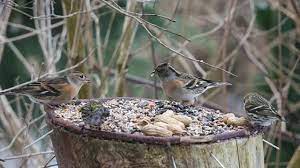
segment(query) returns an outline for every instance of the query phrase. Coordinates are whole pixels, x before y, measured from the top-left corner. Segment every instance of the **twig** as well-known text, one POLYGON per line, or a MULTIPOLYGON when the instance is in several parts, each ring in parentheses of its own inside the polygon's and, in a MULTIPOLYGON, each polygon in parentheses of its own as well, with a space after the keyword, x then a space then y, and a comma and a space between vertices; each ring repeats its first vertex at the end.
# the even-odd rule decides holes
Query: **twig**
POLYGON ((160 29, 167 32, 178 36, 188 41, 191 41, 185 37, 184 36, 177 33, 176 33, 164 28, 149 22, 135 15, 130 14, 130 12, 126 11, 119 6, 118 4, 113 1, 109 0, 114 4, 110 4, 107 0, 99 0, 103 2, 110 7, 114 9, 120 13, 124 15, 132 18, 141 24, 145 29, 147 32, 147 28, 148 29, 146 25, 148 25, 159 28, 160 29))
MULTIPOLYGON (((138 17, 147 16, 154 16, 162 18, 172 22, 176 22, 176 21, 172 16, 172 18, 165 16, 157 14, 153 13, 155 14, 152 14, 138 13, 130 11, 126 11, 127 13, 138 16, 138 17)), ((122 9, 116 2, 112 1, 110 2, 114 3, 121 11, 122 9)))
MULTIPOLYGON (((47 72, 54 72, 56 71, 55 60, 55 55, 54 55, 56 48, 54 48, 54 42, 52 33, 52 29, 49 29, 45 32, 47 36, 46 37, 47 42, 46 45, 48 50, 48 54, 45 58, 45 55, 44 56, 45 59, 47 64, 47 72)), ((54 1, 52 0, 47 0, 45 6, 45 14, 47 15, 51 14, 51 7, 53 11, 53 5, 54 1)), ((48 18, 44 21, 46 21, 46 27, 51 27, 52 23, 50 18, 48 18)))
POLYGON ((9 149, 13 146, 14 143, 21 134, 26 128, 28 128, 33 124, 41 119, 46 115, 44 114, 36 118, 30 122, 29 122, 27 126, 22 127, 14 137, 9 144, 10 145, 8 145, 5 147, 0 149, 0 153, 9 149))
POLYGON ((57 72, 53 73, 46 73, 42 75, 38 78, 36 78, 30 81, 23 83, 7 89, 0 91, 3 92, 10 91, 10 90, 23 86, 36 81, 41 78, 43 78, 49 75, 54 75, 63 73, 74 69, 79 66, 83 63, 94 53, 95 49, 96 48, 94 48, 87 57, 82 60, 76 64, 68 68, 66 68, 57 72))
POLYGON ((24 150, 25 150, 36 143, 43 139, 47 136, 51 134, 52 132, 53 134, 53 130, 51 130, 45 134, 31 143, 30 144, 25 146, 23 149, 24 150))
POLYGON ((176 22, 176 20, 172 18, 165 16, 157 14, 139 14, 137 15, 146 16, 154 16, 162 18, 172 22, 176 22))
MULTIPOLYGON (((263 63, 260 62, 257 58, 252 52, 250 48, 251 48, 249 43, 246 40, 243 45, 243 47, 247 55, 250 60, 251 61, 252 61, 254 65, 258 67, 258 69, 266 75, 268 75, 268 72, 266 68, 263 63)), ((234 34, 234 36, 238 39, 240 39, 240 37, 236 37, 238 36, 234 34)))
MULTIPOLYGON (((270 162, 269 161, 271 157, 272 152, 272 148, 268 145, 267 144, 264 148, 265 154, 264 153, 264 157, 266 161, 266 162, 270 162)), ((274 141, 276 137, 275 138, 276 134, 273 134, 271 133, 280 131, 277 125, 275 125, 275 126, 271 128, 270 132, 272 132, 266 137, 270 143, 270 141, 274 141)))
MULTIPOLYGON (((150 53, 151 51, 151 56, 154 67, 155 67, 158 65, 157 61, 158 63, 157 58, 155 52, 155 48, 153 43, 151 40, 151 49, 150 53)), ((154 87, 154 98, 157 99, 158 97, 158 93, 157 88, 158 87, 154 87)), ((158 77, 154 76, 154 85, 156 86, 157 84, 157 78, 158 77)))
MULTIPOLYGON (((116 7, 117 5, 118 9, 128 14, 128 15, 133 14, 137 16, 136 18, 139 18, 141 22, 147 23, 147 24, 160 29, 167 32, 178 36, 182 38, 187 41, 191 41, 185 37, 184 36, 177 33, 171 31, 165 28, 159 26, 155 24, 151 23, 146 20, 142 19, 141 16, 148 15, 150 14, 138 14, 134 12, 129 11, 125 11, 115 2, 111 0, 109 1, 112 2, 116 7)), ((176 22, 173 19, 169 18, 168 19, 169 21, 176 22)), ((161 15, 151 14, 149 15, 157 16, 161 17, 161 15)), ((163 17, 166 18, 168 17, 163 17)), ((135 17, 133 18, 135 19, 135 17)))
POLYGON ((104 40, 103 49, 107 49, 107 47, 109 40, 112 28, 112 24, 113 25, 116 14, 116 12, 114 11, 111 16, 108 26, 104 40))
MULTIPOLYGON (((230 0, 229 3, 229 13, 227 19, 225 20, 224 33, 224 34, 221 41, 219 51, 219 55, 222 60, 226 60, 225 59, 227 55, 227 42, 228 40, 231 27, 231 23, 234 16, 234 14, 236 10, 237 0, 230 0)), ((222 76, 223 81, 226 81, 226 77, 224 72, 223 71, 222 76)), ((227 90, 225 86, 223 89, 225 95, 227 94, 227 90)), ((223 64, 223 69, 226 69, 226 64, 223 64)), ((224 104, 227 104, 226 99, 224 100, 224 104)))
POLYGON ((283 19, 282 20, 279 24, 278 24, 275 26, 274 26, 271 28, 265 31, 259 32, 251 32, 256 34, 252 34, 251 37, 254 37, 266 35, 269 33, 273 33, 272 32, 277 30, 279 26, 283 26, 289 19, 287 17, 283 19))
POLYGON ((30 18, 33 17, 31 15, 27 14, 27 13, 22 11, 16 8, 12 7, 11 8, 11 9, 26 16, 30 18))
POLYGON ((282 114, 282 102, 281 95, 277 88, 276 87, 276 86, 272 80, 270 78, 266 77, 264 78, 266 82, 270 88, 276 98, 278 110, 279 115, 280 114, 282 114))
MULTIPOLYGON (((129 52, 132 46, 134 38, 136 34, 138 26, 138 24, 134 18, 130 17, 125 17, 122 30, 122 40, 120 44, 120 47, 118 51, 118 57, 116 60, 116 71, 117 69, 116 78, 115 88, 114 90, 116 95, 119 96, 124 96, 125 92, 124 85, 125 80, 125 75, 127 72, 127 68, 129 60, 129 52)), ((126 5, 126 10, 135 11, 140 11, 142 10, 139 3, 133 1, 129 1, 126 5)), ((135 18, 139 19, 139 16, 135 18)))
POLYGON ((44 168, 46 168, 48 165, 56 156, 55 155, 49 159, 43 167, 44 168))
MULTIPOLYGON (((153 41, 151 40, 153 39, 149 39, 147 43, 141 47, 135 50, 135 51, 130 54, 135 55, 141 51, 143 51, 148 47, 150 46, 153 41)), ((180 0, 177 0, 176 2, 176 6, 173 13, 171 18, 175 18, 175 15, 178 10, 180 2, 180 0)), ((161 37, 164 33, 162 30, 160 33, 158 33, 157 37, 161 37)), ((168 22, 168 23, 163 26, 167 27, 170 26, 171 22, 168 22)))
MULTIPOLYGON (((158 85, 160 84, 156 84, 156 86, 153 81, 145 79, 141 77, 135 76, 130 74, 126 74, 126 79, 130 82, 137 84, 141 84, 146 85, 153 87, 155 87, 159 89, 160 89, 162 88, 158 85)), ((114 76, 115 76, 116 72, 116 70, 110 70, 109 75, 114 76)))
MULTIPOLYGON (((101 28, 100 25, 99 20, 96 14, 92 11, 90 14, 90 15, 92 19, 95 24, 94 27, 96 34, 96 44, 97 50, 96 55, 98 60, 97 63, 99 68, 100 66, 100 74, 99 74, 102 85, 100 84, 98 88, 100 92, 103 95, 99 95, 101 96, 105 95, 106 85, 104 79, 105 73, 104 69, 104 65, 103 61, 104 61, 103 53, 103 49, 105 49, 104 47, 102 50, 102 42, 100 32, 101 32, 100 29, 101 28)), ((86 1, 85 2, 86 6, 88 10, 91 9, 91 5, 89 0, 88 0, 86 1)), ((99 79, 99 77, 97 76, 95 77, 99 79)), ((89 46, 90 47, 93 45, 89 46)))
POLYGON ((96 6, 88 10, 79 11, 75 12, 65 15, 58 15, 51 13, 50 15, 46 15, 40 16, 31 17, 31 19, 49 19, 47 18, 56 19, 63 19, 75 16, 79 14, 88 13, 101 8, 105 5, 100 4, 102 5, 100 5, 96 6), (50 18, 53 17, 55 18, 50 18))
POLYGON ((177 168, 174 157, 172 156, 171 155, 173 168, 177 168))
POLYGON ((5 161, 17 159, 24 158, 26 158, 39 155, 52 154, 55 152, 53 151, 45 151, 43 152, 31 153, 19 155, 12 156, 3 158, 0 159, 4 161, 5 161))
POLYGON ((67 31, 67 27, 65 26, 63 26, 62 31, 59 36, 59 39, 57 39, 58 42, 57 43, 56 52, 55 57, 56 55, 54 62, 57 63, 60 59, 61 58, 64 47, 64 43, 65 44, 67 40, 66 39, 67 31))
POLYGON ((65 21, 61 21, 56 23, 52 25, 50 26, 52 27, 48 27, 37 30, 35 30, 31 32, 27 33, 14 37, 9 38, 4 40, 5 41, 0 41, 0 44, 2 44, 16 41, 31 37, 32 36, 33 36, 49 29, 51 29, 64 25, 65 21))
POLYGON ((222 168, 226 168, 225 167, 217 158, 213 153, 210 153, 210 154, 217 162, 222 168))
POLYGON ((171 48, 168 46, 157 37, 154 35, 152 33, 148 28, 146 25, 142 24, 142 25, 151 37, 155 39, 157 41, 163 46, 166 48, 167 48, 173 52, 179 55, 188 60, 198 62, 213 68, 218 69, 231 75, 236 77, 238 76, 226 70, 219 67, 217 67, 208 63, 204 62, 203 60, 199 60, 194 58, 190 58, 190 57, 183 54, 178 51, 180 50, 176 50, 172 48, 171 48))
MULTIPOLYGON (((156 36, 151 32, 147 26, 149 22, 147 23, 148 22, 144 20, 128 13, 128 12, 121 9, 119 7, 112 4, 105 0, 99 0, 101 1, 108 5, 110 7, 114 9, 120 13, 126 16, 130 17, 134 19, 138 22, 139 22, 142 27, 146 30, 149 35, 164 47, 177 54, 183 57, 188 60, 193 61, 195 61, 204 64, 213 68, 218 69, 231 75, 236 77, 238 76, 234 74, 221 68, 211 65, 207 63, 202 60, 192 59, 185 55, 170 47, 163 42, 156 36)), ((160 27, 157 28, 161 29, 160 27)), ((112 0, 111 2, 113 2, 112 0)), ((152 24, 151 26, 153 26, 152 24)), ((157 27, 156 25, 155 27, 157 27)))
POLYGON ((277 150, 280 150, 280 148, 268 141, 264 139, 263 138, 263 142, 264 142, 277 150))
MULTIPOLYGON (((220 21, 217 25, 218 26, 216 26, 210 30, 206 32, 199 34, 197 34, 189 38, 192 42, 193 41, 199 38, 203 38, 212 34, 216 32, 223 27, 225 22, 224 21, 220 21)), ((189 43, 185 42, 184 41, 183 46, 185 46, 189 43)))
MULTIPOLYGON (((222 60, 223 61, 216 66, 220 67, 226 63, 233 57, 237 54, 240 49, 247 40, 252 32, 253 28, 255 24, 256 16, 255 12, 251 12, 254 14, 252 14, 250 22, 245 34, 241 39, 239 42, 239 43, 235 49, 231 51, 231 53, 226 56, 226 58, 222 60)), ((256 10, 254 9, 254 5, 252 1, 250 0, 250 7, 252 11, 256 10)))
POLYGON ((35 31, 35 29, 27 26, 15 23, 9 22, 8 21, 7 25, 10 26, 21 29, 26 30, 32 32, 30 31, 35 31))
MULTIPOLYGON (((220 29, 224 24, 224 21, 220 22, 219 23, 219 24, 211 30, 204 33, 198 34, 194 36, 190 37, 190 40, 194 41, 195 40, 198 38, 202 38, 214 33, 220 29)), ((191 58, 195 58, 196 57, 192 55, 186 48, 186 46, 188 43, 186 40, 185 42, 180 45, 179 46, 179 50, 177 51, 181 52, 181 51, 186 55, 191 58)), ((193 62, 195 67, 201 74, 204 79, 207 75, 207 74, 204 70, 197 62, 193 62)), ((175 56, 175 53, 173 53, 172 56, 175 56)))
POLYGON ((14 53, 19 60, 24 66, 26 70, 27 70, 30 75, 34 75, 35 73, 33 66, 31 65, 30 64, 25 58, 24 56, 15 45, 11 42, 9 42, 8 45, 9 47, 14 53))

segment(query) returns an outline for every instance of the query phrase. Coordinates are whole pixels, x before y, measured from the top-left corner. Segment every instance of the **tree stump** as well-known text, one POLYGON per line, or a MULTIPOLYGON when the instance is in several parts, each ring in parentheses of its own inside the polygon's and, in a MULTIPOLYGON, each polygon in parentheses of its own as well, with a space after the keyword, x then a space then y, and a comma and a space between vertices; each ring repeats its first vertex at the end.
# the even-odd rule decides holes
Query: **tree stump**
POLYGON ((59 167, 65 168, 98 167, 143 167, 156 168, 154 167, 199 168, 209 168, 220 167, 233 168, 237 167, 250 168, 256 167, 257 168, 264 167, 264 157, 262 139, 262 134, 256 134, 250 135, 245 129, 229 131, 214 135, 200 136, 173 136, 165 137, 147 136, 140 134, 131 134, 120 132, 111 132, 92 129, 84 124, 76 124, 65 118, 57 116, 54 111, 47 109, 47 124, 55 131, 51 134, 51 138, 59 167))

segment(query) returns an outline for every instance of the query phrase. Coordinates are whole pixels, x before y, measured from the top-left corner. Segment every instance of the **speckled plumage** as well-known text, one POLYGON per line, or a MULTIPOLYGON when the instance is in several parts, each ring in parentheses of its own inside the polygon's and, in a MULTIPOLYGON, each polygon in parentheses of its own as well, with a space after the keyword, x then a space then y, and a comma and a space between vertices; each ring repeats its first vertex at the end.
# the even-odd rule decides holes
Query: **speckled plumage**
POLYGON ((247 113, 248 117, 249 120, 252 125, 259 126, 264 126, 264 127, 272 125, 276 120, 284 120, 283 117, 278 114, 274 108, 267 100, 257 93, 248 93, 244 98, 244 107, 247 113))

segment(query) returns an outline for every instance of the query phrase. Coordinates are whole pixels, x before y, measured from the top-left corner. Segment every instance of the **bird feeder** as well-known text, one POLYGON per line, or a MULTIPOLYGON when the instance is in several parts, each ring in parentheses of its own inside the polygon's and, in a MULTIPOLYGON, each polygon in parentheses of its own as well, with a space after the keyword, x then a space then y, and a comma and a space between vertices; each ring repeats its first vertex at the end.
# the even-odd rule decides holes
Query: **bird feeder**
POLYGON ((63 168, 72 167, 78 168, 85 167, 152 167, 176 167, 180 168, 225 167, 229 168, 241 167, 245 168, 260 167, 264 165, 263 159, 264 157, 262 139, 262 135, 258 133, 252 134, 243 126, 227 125, 222 118, 224 114, 218 110, 202 107, 188 107, 174 102, 137 98, 111 98, 113 99, 90 100, 81 100, 68 104, 57 109, 47 109, 47 123, 53 130, 51 137, 58 165, 63 168), (155 125, 160 115, 166 115, 183 115, 191 118, 192 122, 182 128, 184 130, 178 134, 164 134, 160 136, 150 135, 142 131, 145 126, 155 125))

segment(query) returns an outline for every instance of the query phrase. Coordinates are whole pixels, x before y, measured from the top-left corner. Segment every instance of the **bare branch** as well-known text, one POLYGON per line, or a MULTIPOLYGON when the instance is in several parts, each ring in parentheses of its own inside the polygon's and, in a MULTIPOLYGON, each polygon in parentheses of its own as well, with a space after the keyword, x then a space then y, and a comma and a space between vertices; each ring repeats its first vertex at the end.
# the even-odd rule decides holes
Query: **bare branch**
POLYGON ((27 145, 22 149, 25 150, 36 143, 43 139, 52 133, 53 133, 53 130, 52 130, 48 131, 48 132, 37 139, 35 140, 31 143, 27 145))
POLYGON ((277 150, 280 150, 280 148, 268 141, 264 139, 263 138, 263 142, 264 142, 277 150))
POLYGON ((54 151, 43 151, 45 152, 41 152, 31 153, 19 155, 11 156, 3 158, 1 158, 2 161, 15 160, 15 159, 26 158, 30 157, 35 156, 41 155, 54 154, 54 151))
POLYGON ((41 119, 46 115, 44 114, 36 118, 29 123, 27 123, 29 124, 21 128, 11 141, 8 146, 5 147, 0 149, 0 153, 7 150, 11 148, 17 139, 22 133, 24 131, 28 128, 33 124, 40 120, 41 119))

